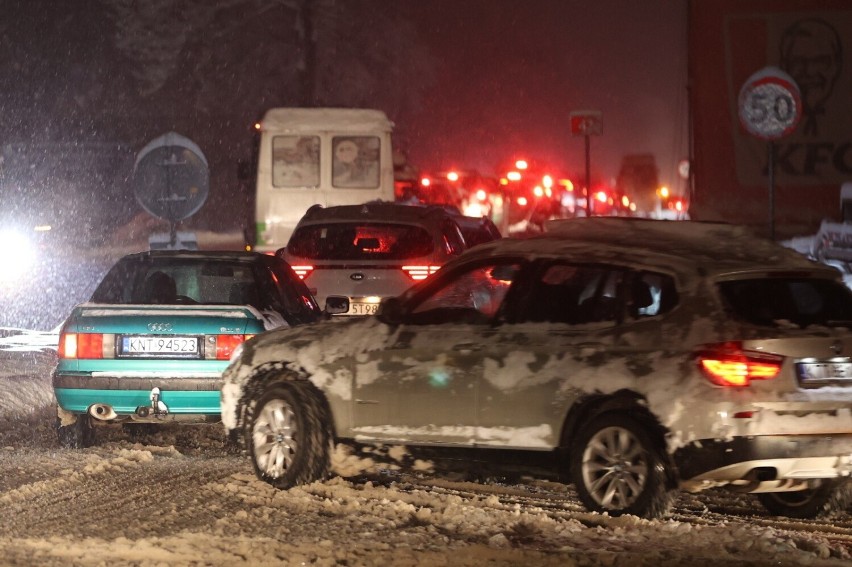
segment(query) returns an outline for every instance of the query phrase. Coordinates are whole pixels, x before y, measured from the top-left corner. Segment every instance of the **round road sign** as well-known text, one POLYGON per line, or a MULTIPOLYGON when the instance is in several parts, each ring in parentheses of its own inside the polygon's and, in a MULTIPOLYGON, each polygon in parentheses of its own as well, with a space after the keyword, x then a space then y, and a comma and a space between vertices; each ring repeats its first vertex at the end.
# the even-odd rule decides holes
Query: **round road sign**
POLYGON ((169 132, 146 145, 139 153, 134 167, 133 184, 137 200, 148 213, 156 217, 175 222, 189 217, 199 210, 207 198, 209 189, 209 174, 207 161, 200 148, 192 141, 174 132, 169 132))
POLYGON ((776 67, 767 67, 751 75, 739 92, 739 120, 744 129, 752 135, 765 140, 775 140, 788 135, 796 128, 802 113, 802 103, 799 89, 792 77, 776 67))

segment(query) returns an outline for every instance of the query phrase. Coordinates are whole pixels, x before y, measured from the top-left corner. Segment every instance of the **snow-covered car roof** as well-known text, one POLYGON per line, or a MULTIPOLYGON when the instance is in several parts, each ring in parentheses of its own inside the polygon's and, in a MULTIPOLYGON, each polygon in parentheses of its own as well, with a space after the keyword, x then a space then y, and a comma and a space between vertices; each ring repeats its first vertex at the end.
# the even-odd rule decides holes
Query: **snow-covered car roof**
POLYGON ((592 217, 553 221, 547 224, 545 233, 527 239, 504 239, 484 244, 465 254, 468 259, 473 254, 486 256, 501 253, 517 253, 525 255, 563 255, 585 262, 599 262, 616 261, 621 264, 628 263, 639 269, 645 268, 657 270, 665 269, 684 281, 700 276, 715 276, 735 273, 774 270, 806 271, 826 277, 840 277, 836 271, 812 261, 801 254, 780 244, 756 235, 746 227, 728 224, 693 221, 674 221, 616 217, 592 217))

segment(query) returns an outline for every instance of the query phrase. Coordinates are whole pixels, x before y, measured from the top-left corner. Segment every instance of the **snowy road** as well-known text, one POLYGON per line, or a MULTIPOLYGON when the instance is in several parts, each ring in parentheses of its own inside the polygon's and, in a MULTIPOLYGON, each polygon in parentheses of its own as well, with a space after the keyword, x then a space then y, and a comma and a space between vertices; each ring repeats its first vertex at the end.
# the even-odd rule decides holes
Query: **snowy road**
POLYGON ((49 383, 50 353, 0 351, 0 565, 80 565, 494 565, 852 565, 852 516, 848 512, 830 520, 800 521, 769 517, 750 496, 718 491, 680 496, 670 518, 652 522, 632 517, 614 518, 584 511, 570 486, 533 479, 514 484, 468 482, 447 474, 362 469, 371 463, 363 457, 338 458, 338 471, 347 476, 281 492, 255 479, 248 457, 230 452, 220 425, 169 427, 132 438, 120 428, 101 432, 98 446, 80 451, 60 449, 55 440, 49 383))
POLYGON ((79 451, 57 449, 43 419, 31 418, 3 425, 3 447, 0 451, 0 503, 5 515, 0 532, 3 565, 123 564, 144 565, 179 564, 230 565, 236 564, 401 565, 509 565, 704 565, 840 565, 852 562, 852 517, 847 515, 828 521, 800 522, 767 517, 754 509, 750 497, 719 493, 681 497, 670 520, 649 522, 632 517, 616 519, 586 512, 566 485, 531 480, 515 485, 464 482, 443 476, 388 473, 335 479, 288 491, 278 491, 255 479, 247 458, 228 453, 218 427, 208 426, 190 431, 173 429, 134 441, 115 431, 96 448, 79 451))

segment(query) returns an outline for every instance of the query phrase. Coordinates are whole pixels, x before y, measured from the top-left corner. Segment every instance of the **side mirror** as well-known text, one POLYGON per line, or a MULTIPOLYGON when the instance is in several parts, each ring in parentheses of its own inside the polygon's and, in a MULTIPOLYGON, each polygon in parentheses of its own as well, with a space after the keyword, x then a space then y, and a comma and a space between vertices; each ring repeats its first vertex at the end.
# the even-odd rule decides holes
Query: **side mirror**
POLYGON ((376 316, 382 321, 386 323, 393 324, 399 323, 402 317, 402 302, 396 297, 387 297, 382 300, 378 308, 376 316))
POLYGON ((350 306, 348 297, 342 296, 328 296, 326 299, 325 308, 325 312, 332 315, 349 313, 350 306))

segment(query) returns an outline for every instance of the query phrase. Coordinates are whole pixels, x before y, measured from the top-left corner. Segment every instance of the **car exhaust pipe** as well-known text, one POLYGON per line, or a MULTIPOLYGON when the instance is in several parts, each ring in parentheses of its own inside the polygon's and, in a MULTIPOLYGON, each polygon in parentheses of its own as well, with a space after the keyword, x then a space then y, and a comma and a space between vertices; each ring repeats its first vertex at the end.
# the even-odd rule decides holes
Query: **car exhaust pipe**
POLYGON ((111 406, 106 404, 94 404, 89 409, 89 414, 93 417, 99 420, 106 421, 112 420, 116 418, 117 414, 111 406))

